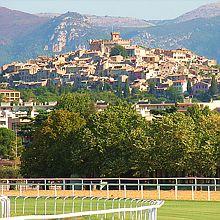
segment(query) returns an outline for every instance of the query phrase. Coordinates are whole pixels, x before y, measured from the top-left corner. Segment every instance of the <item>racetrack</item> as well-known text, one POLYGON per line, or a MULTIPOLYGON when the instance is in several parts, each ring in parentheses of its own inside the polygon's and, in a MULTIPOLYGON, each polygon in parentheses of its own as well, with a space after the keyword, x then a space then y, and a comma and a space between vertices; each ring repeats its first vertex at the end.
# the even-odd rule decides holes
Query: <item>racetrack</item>
POLYGON ((177 190, 179 191, 171 190, 138 190, 100 190, 46 190, 4 190, 3 194, 7 196, 19 196, 17 195, 24 196, 86 196, 90 197, 92 196, 96 197, 115 198, 135 198, 150 199, 157 200, 155 199, 170 200, 189 200, 206 201, 210 200, 211 201, 220 201, 220 191, 205 191, 199 190, 195 191, 185 190, 177 190))

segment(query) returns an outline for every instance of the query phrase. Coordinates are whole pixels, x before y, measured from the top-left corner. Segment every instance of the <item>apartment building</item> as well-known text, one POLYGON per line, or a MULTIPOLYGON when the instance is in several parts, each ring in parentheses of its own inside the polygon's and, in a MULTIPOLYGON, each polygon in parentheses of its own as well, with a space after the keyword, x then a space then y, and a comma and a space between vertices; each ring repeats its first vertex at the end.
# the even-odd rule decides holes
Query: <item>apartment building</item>
POLYGON ((0 90, 0 94, 3 96, 3 100, 6 102, 12 102, 16 101, 19 102, 20 98, 20 92, 12 90, 0 90))

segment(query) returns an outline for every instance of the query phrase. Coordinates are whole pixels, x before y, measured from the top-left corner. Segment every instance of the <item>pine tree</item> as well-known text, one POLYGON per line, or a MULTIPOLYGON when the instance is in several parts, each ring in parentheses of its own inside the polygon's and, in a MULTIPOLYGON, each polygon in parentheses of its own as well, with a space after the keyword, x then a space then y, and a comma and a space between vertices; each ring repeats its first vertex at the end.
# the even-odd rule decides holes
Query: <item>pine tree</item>
POLYGON ((212 97, 216 95, 218 92, 218 86, 217 81, 215 77, 216 76, 213 76, 211 81, 211 85, 209 89, 209 92, 212 97))
POLYGON ((118 80, 117 89, 117 95, 118 97, 122 97, 122 84, 121 80, 118 80))
POLYGON ((127 98, 129 97, 130 93, 129 83, 128 80, 126 80, 124 90, 124 97, 127 98))
POLYGON ((192 95, 192 85, 190 81, 188 79, 187 84, 187 91, 189 95, 192 95))

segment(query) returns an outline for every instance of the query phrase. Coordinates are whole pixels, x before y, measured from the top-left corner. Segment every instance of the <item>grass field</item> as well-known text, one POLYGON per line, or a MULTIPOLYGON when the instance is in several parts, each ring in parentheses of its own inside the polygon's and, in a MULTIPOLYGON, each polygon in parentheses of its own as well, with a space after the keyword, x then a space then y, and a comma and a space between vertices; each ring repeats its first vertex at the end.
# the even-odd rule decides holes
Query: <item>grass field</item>
POLYGON ((161 207, 158 211, 158 220, 220 220, 220 202, 216 202, 192 201, 166 201, 163 207, 161 207))
MULTIPOLYGON (((220 202, 188 201, 165 201, 164 206, 158 210, 158 220, 220 220, 220 202)), ((63 210, 63 199, 57 199, 56 204, 56 212, 54 208, 55 206, 55 199, 48 198, 46 206, 46 214, 60 214, 64 212, 67 213, 74 212, 78 212, 82 209, 84 211, 92 209, 93 210, 100 209, 98 210, 105 209, 118 208, 119 204, 117 200, 113 203, 110 201, 105 202, 100 200, 97 208, 97 200, 89 201, 91 200, 85 199, 82 204, 82 199, 76 199, 73 204, 73 199, 67 199, 65 203, 65 207, 63 210)), ((39 199, 37 202, 37 210, 35 208, 36 200, 32 198, 25 199, 25 210, 24 214, 23 213, 23 204, 24 200, 20 198, 16 200, 16 215, 15 212, 15 199, 11 197, 11 212, 12 216, 18 215, 33 215, 36 210, 38 214, 45 214, 45 203, 44 199, 39 199)), ((131 200, 126 202, 121 201, 120 206, 123 207, 135 207, 136 203, 131 204, 131 200)), ((125 219, 130 219, 129 213, 125 219)), ((115 219, 119 219, 117 214, 115 219)), ((108 216, 108 219, 111 219, 111 216, 108 216)), ((94 219, 100 219, 95 217, 94 219)))

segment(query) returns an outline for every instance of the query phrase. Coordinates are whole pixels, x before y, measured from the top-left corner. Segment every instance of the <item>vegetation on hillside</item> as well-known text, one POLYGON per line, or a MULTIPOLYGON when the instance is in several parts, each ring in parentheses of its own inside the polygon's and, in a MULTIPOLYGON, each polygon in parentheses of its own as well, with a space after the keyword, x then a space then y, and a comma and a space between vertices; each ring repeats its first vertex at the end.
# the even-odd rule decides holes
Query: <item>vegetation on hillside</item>
POLYGON ((115 56, 120 55, 125 58, 128 56, 126 49, 122 46, 121 45, 117 45, 115 46, 111 49, 110 56, 115 56))

